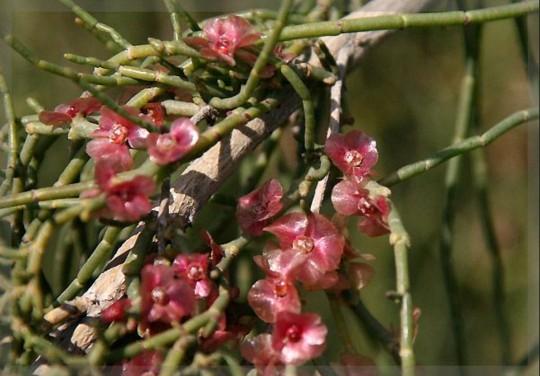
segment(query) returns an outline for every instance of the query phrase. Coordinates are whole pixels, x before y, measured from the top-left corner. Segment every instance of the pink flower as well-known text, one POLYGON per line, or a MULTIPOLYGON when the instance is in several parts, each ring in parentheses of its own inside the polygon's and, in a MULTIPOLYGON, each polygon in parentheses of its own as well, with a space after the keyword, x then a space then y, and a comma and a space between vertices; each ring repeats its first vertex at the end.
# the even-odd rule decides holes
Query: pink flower
POLYGON ((209 260, 208 255, 202 254, 181 254, 176 257, 172 266, 174 271, 191 285, 197 298, 204 298, 208 297, 215 286, 209 278, 208 275, 208 268, 209 260))
POLYGON ((284 311, 290 311, 296 313, 301 312, 301 302, 297 291, 293 283, 289 279, 268 277, 258 281, 250 288, 248 295, 248 301, 250 305, 259 318, 264 321, 270 323, 275 322, 278 313, 284 311))
POLYGON ((127 311, 131 306, 131 299, 125 298, 117 301, 112 304, 101 312, 101 318, 104 322, 108 323, 122 321, 125 319, 127 311))
POLYGON ((152 208, 152 205, 148 197, 152 194, 155 188, 155 184, 151 178, 144 176, 135 176, 132 180, 118 183, 110 186, 105 190, 108 209, 112 212, 113 216, 116 220, 123 221, 133 222, 138 220, 149 213, 152 208))
POLYGON ((251 45, 257 41, 260 37, 260 33, 255 32, 251 24, 245 19, 241 17, 232 15, 225 18, 216 18, 209 21, 204 25, 203 32, 203 37, 194 37, 184 38, 185 42, 195 47, 200 48, 200 52, 203 57, 212 60, 219 59, 223 60, 233 67, 235 64, 234 55, 238 49, 251 45))
POLYGON ((146 121, 152 123, 158 127, 160 127, 163 125, 165 118, 165 113, 163 108, 160 103, 154 103, 149 103, 142 107, 139 117, 140 117, 146 121))
POLYGON ((390 206, 387 198, 383 195, 373 195, 366 189, 363 181, 354 178, 350 178, 342 181, 333 188, 331 199, 335 209, 339 213, 346 216, 355 215, 363 217, 359 222, 358 226, 360 230, 367 235, 372 237, 382 235, 389 232, 388 219, 388 215, 390 211, 390 206))
POLYGON ((279 239, 281 248, 285 250, 292 249, 298 254, 303 255, 306 259, 295 273, 297 279, 308 285, 316 285, 318 280, 324 276, 327 272, 336 270, 339 266, 344 247, 344 238, 330 221, 321 215, 317 214, 306 215, 302 213, 291 213, 279 219, 266 228, 265 231, 271 232, 279 239))
POLYGON ((163 165, 175 162, 187 153, 197 143, 199 136, 198 130, 190 120, 186 118, 179 118, 172 123, 170 132, 165 134, 152 133, 147 136, 147 146, 150 157, 154 162, 163 165))
MULTIPOLYGON (((144 147, 146 138, 149 132, 145 129, 137 126, 129 120, 123 117, 107 107, 103 106, 100 111, 101 115, 99 123, 99 128, 93 132, 92 137, 105 138, 110 142, 116 144, 125 144, 127 141, 131 147, 136 148, 144 147)), ((138 115, 137 109, 128 106, 124 106, 124 109, 133 115, 138 115)))
POLYGON ((175 278, 175 274, 172 268, 164 265, 146 265, 141 272, 141 314, 144 320, 150 323, 162 323, 169 324, 174 322, 178 322, 187 316, 191 315, 195 306, 195 297, 192 288, 182 279, 175 278))
POLYGON ((280 365, 280 354, 272 347, 272 336, 269 334, 263 334, 246 339, 240 344, 240 351, 244 359, 255 365, 260 374, 267 376, 271 376, 275 375, 275 367, 280 365))
POLYGON ((277 319, 272 336, 272 348, 280 353, 280 360, 286 364, 300 365, 311 359, 315 358, 321 355, 325 348, 325 343, 327 332, 327 327, 323 324, 319 315, 310 313, 300 314, 289 312, 281 312, 277 315, 277 319))
POLYGON ((159 352, 151 350, 143 352, 128 361, 124 361, 122 368, 122 376, 138 376, 142 375, 149 376, 158 376, 161 365, 163 361, 163 356, 159 352))
POLYGON ((114 166, 115 172, 127 171, 133 166, 133 160, 126 145, 122 144, 111 143, 107 139, 101 138, 97 138, 87 143, 86 147, 86 151, 89 156, 95 160, 97 165, 101 161, 106 161, 109 165, 114 166))
POLYGON ((46 125, 59 126, 69 124, 73 118, 79 114, 86 116, 99 110, 102 104, 94 97, 85 97, 83 98, 78 98, 67 103, 58 105, 54 111, 43 111, 39 113, 39 120, 46 125))
POLYGON ((371 174, 371 169, 376 163, 378 159, 378 154, 375 141, 370 137, 358 130, 354 130, 344 134, 335 134, 328 138, 325 147, 325 153, 329 156, 332 161, 345 175, 361 177, 371 174))
POLYGON ((250 235, 257 236, 263 234, 263 229, 275 215, 279 213, 283 207, 281 200, 283 196, 283 188, 278 180, 272 179, 267 182, 257 189, 239 198, 236 212, 236 216, 240 226, 244 232, 250 235))

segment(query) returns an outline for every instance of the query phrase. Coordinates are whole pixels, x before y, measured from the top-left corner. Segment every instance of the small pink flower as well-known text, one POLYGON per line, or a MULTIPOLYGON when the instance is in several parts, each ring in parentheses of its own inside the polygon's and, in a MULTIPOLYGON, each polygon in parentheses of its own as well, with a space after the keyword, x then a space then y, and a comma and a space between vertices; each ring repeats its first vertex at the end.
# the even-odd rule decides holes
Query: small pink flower
POLYGON ((277 316, 277 318, 272 336, 272 348, 280 353, 280 359, 284 364, 300 365, 308 361, 321 355, 325 348, 325 344, 327 332, 327 327, 323 324, 319 315, 310 313, 300 314, 289 312, 280 312, 277 316))
POLYGON ((337 212, 343 215, 349 216, 354 215, 362 217, 359 222, 359 230, 371 237, 382 235, 389 232, 388 219, 388 215, 390 211, 390 206, 387 198, 383 195, 378 195, 372 196, 369 191, 364 186, 364 181, 353 178, 349 178, 342 181, 335 186, 332 192, 331 200, 337 212))
POLYGON ((275 215, 279 213, 283 207, 281 200, 283 196, 283 188, 278 180, 272 179, 267 182, 257 189, 246 195, 239 198, 236 212, 236 216, 240 226, 244 232, 250 235, 257 236, 263 234, 263 229, 275 215))
POLYGON ((142 107, 139 117, 140 117, 146 121, 154 124, 155 126, 160 127, 164 124, 165 117, 165 113, 163 108, 160 103, 149 103, 142 107))
POLYGON ((126 145, 122 144, 111 143, 107 139, 101 138, 97 138, 87 143, 86 148, 87 154, 96 161, 96 165, 101 161, 107 162, 110 166, 114 166, 115 172, 127 171, 133 166, 133 160, 126 145))
POLYGON ((197 143, 199 136, 198 130, 192 122, 186 118, 179 118, 172 123, 170 132, 165 134, 152 133, 147 136, 147 146, 150 157, 154 162, 163 165, 178 161, 183 156, 197 143))
POLYGON ((106 194, 107 215, 119 221, 133 222, 138 220, 142 217, 150 212, 152 206, 148 196, 152 194, 155 188, 155 184, 151 178, 144 176, 135 176, 132 180, 115 183, 111 180, 114 176, 114 170, 106 163, 98 163, 96 167, 96 180, 100 189, 106 194))
POLYGON ((289 280, 282 278, 276 278, 268 277, 258 281, 250 289, 248 295, 248 301, 251 307, 260 319, 266 322, 271 323, 275 322, 278 313, 284 311, 290 311, 296 313, 301 312, 301 302, 297 291, 293 283, 289 280))
POLYGON ((237 50, 241 48, 254 44, 260 37, 260 33, 255 32, 251 24, 245 19, 241 17, 232 15, 225 18, 216 18, 209 21, 204 25, 203 32, 203 37, 194 37, 184 38, 185 42, 197 48, 200 48, 200 52, 203 57, 212 60, 219 59, 223 60, 233 67, 235 63, 234 57, 237 50))
POLYGON ((122 368, 122 376, 138 376, 142 375, 149 376, 158 376, 160 368, 163 361, 163 356, 157 351, 149 350, 144 352, 143 352, 128 361, 124 361, 122 368))
POLYGON ((296 278, 307 285, 316 285, 318 280, 324 276, 327 272, 336 270, 339 266, 344 247, 344 238, 330 221, 320 214, 314 214, 306 215, 302 213, 291 213, 279 219, 266 228, 265 231, 271 232, 279 239, 281 248, 285 250, 291 249, 305 256, 305 260, 295 273, 296 278))
POLYGON ((184 318, 191 315, 195 306, 195 298, 192 287, 183 280, 175 277, 175 274, 172 268, 164 265, 146 265, 141 272, 141 314, 144 320, 150 323, 162 323, 169 324, 174 322, 178 322, 184 318))
POLYGON ((78 98, 65 104, 58 105, 54 111, 43 111, 39 113, 39 120, 46 125, 59 126, 69 124, 73 118, 79 114, 86 116, 99 110, 102 104, 94 97, 85 97, 83 98, 78 98))
POLYGON ((125 319, 127 311, 131 306, 131 299, 125 298, 117 301, 112 304, 101 312, 101 318, 104 322, 108 323, 122 321, 125 319))
POLYGON ((191 285, 197 298, 207 298, 215 287, 208 275, 208 269, 209 259, 207 254, 181 254, 176 257, 172 266, 174 271, 191 285))
POLYGON ((357 130, 353 130, 345 134, 337 134, 333 135, 326 141, 325 152, 336 166, 346 175, 360 177, 369 175, 373 166, 377 163, 378 155, 376 143, 373 139, 362 132, 357 130))
MULTIPOLYGON (((107 107, 103 106, 100 111, 101 115, 99 123, 99 128, 93 132, 92 136, 98 138, 105 138, 110 142, 116 144, 124 144, 127 142, 132 148, 140 148, 144 146, 146 138, 149 135, 147 130, 136 125, 129 120, 123 117, 107 107)), ((139 114, 137 109, 128 106, 124 106, 124 109, 135 116, 139 114)))
POLYGON ((240 351, 244 359, 255 365, 260 374, 267 376, 272 376, 276 374, 275 367, 280 365, 280 354, 272 347, 272 336, 269 334, 262 334, 255 337, 248 338, 243 341, 240 346, 240 351))

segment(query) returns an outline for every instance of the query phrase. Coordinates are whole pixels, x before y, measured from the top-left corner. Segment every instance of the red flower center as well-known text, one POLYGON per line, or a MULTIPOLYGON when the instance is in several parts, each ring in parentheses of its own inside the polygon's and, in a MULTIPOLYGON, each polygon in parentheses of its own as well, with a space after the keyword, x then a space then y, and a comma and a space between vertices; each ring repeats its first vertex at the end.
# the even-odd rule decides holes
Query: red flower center
POLYGON ((292 244, 294 249, 298 250, 304 253, 309 253, 313 250, 314 246, 314 241, 311 237, 301 236, 294 240, 292 244))
POLYGON ((152 299, 156 304, 163 305, 167 304, 169 300, 166 291, 161 287, 156 287, 151 291, 151 295, 152 299))
POLYGON ((286 282, 282 280, 280 280, 276 282, 274 288, 274 292, 276 296, 281 298, 286 296, 288 292, 288 286, 286 282))
POLYGON ((358 202, 358 208, 361 214, 365 216, 373 215, 377 212, 377 208, 364 198, 361 198, 358 202))
POLYGON ((230 49, 232 44, 230 40, 225 36, 220 36, 216 43, 215 48, 224 53, 228 53, 230 49))
POLYGON ((190 267, 187 274, 189 279, 196 281, 202 280, 204 277, 205 276, 203 268, 199 266, 197 266, 193 265, 195 266, 190 266, 190 267))
POLYGON ((301 338, 301 330, 299 326, 295 324, 293 324, 287 329, 286 334, 286 338, 291 342, 298 342, 301 338))
POLYGON ((116 122, 113 126, 112 130, 111 130, 109 138, 112 143, 118 144, 122 144, 126 141, 128 134, 128 129, 122 125, 117 123, 116 122))
POLYGON ((364 158, 360 152, 356 150, 347 150, 344 156, 344 161, 348 164, 354 167, 359 167, 362 163, 364 158))

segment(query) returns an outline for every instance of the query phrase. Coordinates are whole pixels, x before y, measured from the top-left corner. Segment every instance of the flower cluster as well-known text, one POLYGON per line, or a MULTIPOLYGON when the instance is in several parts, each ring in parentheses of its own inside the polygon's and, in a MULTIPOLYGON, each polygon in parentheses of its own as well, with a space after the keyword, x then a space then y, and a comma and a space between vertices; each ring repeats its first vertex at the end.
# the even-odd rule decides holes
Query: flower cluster
POLYGON ((44 111, 39 114, 40 121, 48 125, 59 126, 68 124, 77 116, 99 115, 99 123, 91 134, 91 139, 86 146, 87 154, 94 160, 97 189, 85 192, 83 197, 92 197, 104 193, 108 207, 101 212, 101 216, 119 221, 128 222, 137 221, 151 210, 149 196, 154 192, 155 186, 151 178, 141 175, 128 180, 114 179, 117 174, 132 169, 134 164, 131 149, 145 149, 153 162, 159 165, 174 163, 187 154, 198 141, 199 133, 194 124, 188 118, 179 118, 173 121, 168 131, 164 130, 165 118, 165 111, 159 103, 149 103, 139 109, 128 106, 123 106, 124 111, 145 121, 154 128, 155 132, 149 131, 107 107, 101 105, 99 101, 92 97, 83 97, 61 105, 57 106, 53 112, 44 111))
MULTIPOLYGON (((208 253, 178 254, 171 263, 161 259, 155 259, 144 266, 141 272, 141 279, 139 293, 140 299, 124 298, 113 303, 101 313, 101 318, 105 323, 118 322, 129 322, 130 317, 136 318, 136 325, 127 325, 127 327, 138 331, 144 338, 163 331, 179 324, 190 318, 200 309, 208 309, 218 296, 217 286, 210 278, 210 271, 219 262, 223 255, 221 249, 207 233, 206 239, 211 249, 208 253)), ((217 328, 212 335, 206 338, 199 338, 201 350, 209 352, 229 341, 238 339, 245 334, 246 330, 223 312, 217 320, 217 328)), ((149 351, 142 353, 123 364, 123 375, 137 374, 137 370, 158 371, 163 358, 159 352, 149 351)))
POLYGON ((359 216, 358 229, 368 236, 379 236, 389 232, 388 221, 390 207, 387 197, 390 192, 379 189, 371 189, 371 168, 376 164, 378 157, 375 141, 361 131, 353 130, 343 135, 337 134, 330 137, 326 142, 325 151, 332 161, 345 175, 345 179, 336 185, 333 189, 331 199, 335 209, 340 214, 346 216, 359 216))

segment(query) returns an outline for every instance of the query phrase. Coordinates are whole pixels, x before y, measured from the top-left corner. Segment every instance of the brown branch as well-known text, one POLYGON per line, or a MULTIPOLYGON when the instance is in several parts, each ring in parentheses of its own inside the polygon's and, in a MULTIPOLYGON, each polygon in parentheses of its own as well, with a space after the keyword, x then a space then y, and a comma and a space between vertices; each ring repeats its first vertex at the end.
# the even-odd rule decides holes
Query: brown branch
MULTIPOLYGON (((241 160, 266 138, 295 111, 299 108, 299 100, 291 91, 287 90, 279 97, 286 98, 279 107, 259 119, 255 119, 235 130, 191 164, 173 184, 171 189, 172 201, 170 211, 182 230, 189 225, 212 195, 216 193, 226 180, 238 167, 241 160)), ((96 316, 111 303, 124 295, 126 288, 126 278, 122 272, 123 262, 145 224, 141 223, 134 234, 124 242, 108 265, 106 269, 77 301, 77 311, 84 314, 82 321, 76 321, 74 325, 66 325, 61 334, 67 337, 72 345, 86 351, 95 340, 95 331, 84 322, 90 317, 96 316)), ((323 39, 333 55, 341 61, 349 61, 349 68, 357 66, 368 50, 383 39, 391 31, 377 31, 342 35, 323 39), (345 50, 347 55, 338 56, 339 50, 345 50)), ((431 6, 434 0, 374 0, 360 10, 348 16, 357 18, 373 15, 373 12, 417 12, 431 6)), ((48 313, 50 318, 64 311, 61 307, 48 313)))

